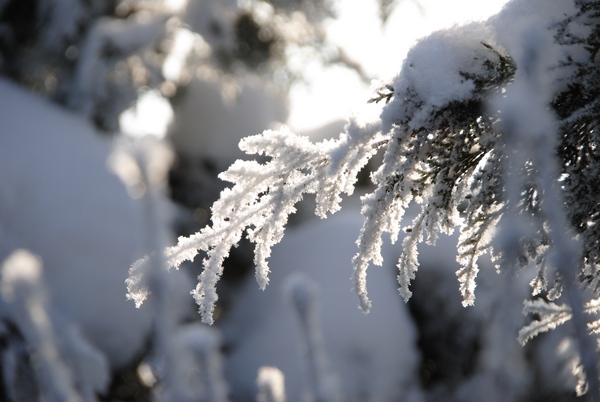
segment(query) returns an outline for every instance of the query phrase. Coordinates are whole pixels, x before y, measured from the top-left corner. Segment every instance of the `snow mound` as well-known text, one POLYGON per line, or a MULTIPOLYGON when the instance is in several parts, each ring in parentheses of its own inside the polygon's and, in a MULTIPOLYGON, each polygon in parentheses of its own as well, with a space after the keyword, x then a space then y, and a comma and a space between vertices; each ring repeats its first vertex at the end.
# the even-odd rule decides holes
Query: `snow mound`
POLYGON ((136 310, 134 304, 126 301, 124 284, 130 264, 139 256, 142 235, 139 212, 120 180, 108 171, 106 162, 110 152, 109 144, 98 135, 87 121, 56 106, 0 78, 1 109, 0 114, 0 255, 1 262, 15 249, 25 248, 40 256, 43 261, 43 283, 47 288, 50 301, 58 311, 81 328, 85 338, 105 354, 113 367, 123 365, 140 352, 151 324, 149 310, 136 310))

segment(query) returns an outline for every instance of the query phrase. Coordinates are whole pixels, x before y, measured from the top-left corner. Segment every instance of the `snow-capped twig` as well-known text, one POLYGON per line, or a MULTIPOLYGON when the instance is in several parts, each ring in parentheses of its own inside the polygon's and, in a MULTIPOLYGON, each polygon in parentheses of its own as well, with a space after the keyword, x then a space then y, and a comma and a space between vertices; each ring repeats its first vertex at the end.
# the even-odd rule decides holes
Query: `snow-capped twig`
MULTIPOLYGON (((213 323, 212 314, 217 300, 216 285, 222 274, 223 263, 231 248, 238 244, 245 232, 248 239, 255 244, 256 279, 261 289, 268 285, 268 261, 272 247, 281 240, 289 215, 296 211, 295 204, 301 200, 304 194, 316 193, 316 214, 322 218, 340 209, 341 193, 352 194, 358 173, 382 144, 377 125, 363 125, 350 120, 345 131, 337 140, 313 144, 307 138, 298 136, 285 127, 277 131, 268 130, 261 134, 245 138, 240 143, 240 148, 248 154, 261 154, 271 158, 265 163, 238 160, 219 177, 235 184, 232 188, 226 188, 212 208, 212 225, 189 237, 180 237, 176 246, 167 248, 164 252, 165 264, 170 267, 176 267, 186 260, 192 260, 201 249, 207 253, 197 287, 193 292, 204 323, 213 323)), ((151 255, 135 263, 131 270, 129 297, 135 300, 138 306, 148 297, 144 287, 137 287, 136 272, 159 257, 151 255)))
POLYGON ((171 359, 176 363, 169 368, 174 371, 170 374, 169 387, 164 390, 161 401, 168 402, 189 402, 200 401, 227 402, 227 385, 223 376, 223 363, 219 348, 221 343, 221 339, 217 331, 202 324, 189 324, 173 333, 173 340, 167 353, 171 355, 171 359))
POLYGON ((259 368, 256 382, 260 393, 257 396, 257 402, 285 402, 285 392, 284 375, 280 370, 274 367, 264 366, 259 368))

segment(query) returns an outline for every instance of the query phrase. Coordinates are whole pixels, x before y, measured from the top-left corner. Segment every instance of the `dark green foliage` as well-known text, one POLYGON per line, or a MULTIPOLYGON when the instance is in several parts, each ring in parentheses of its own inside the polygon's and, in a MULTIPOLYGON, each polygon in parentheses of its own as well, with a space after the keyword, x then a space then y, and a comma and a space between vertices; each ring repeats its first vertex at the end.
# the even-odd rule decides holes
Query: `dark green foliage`
POLYGON ((474 82, 471 97, 451 100, 440 106, 433 107, 420 97, 418 88, 408 87, 400 94, 389 85, 377 91, 372 101, 387 100, 386 109, 392 109, 396 119, 391 129, 392 139, 399 145, 388 148, 387 177, 374 176, 386 192, 405 203, 414 200, 421 205, 421 212, 407 231, 411 234, 405 239, 404 254, 399 261, 401 292, 405 298, 409 298, 408 283, 413 277, 418 265, 414 246, 424 240, 433 245, 440 233, 450 234, 460 224, 460 234, 457 259, 462 266, 458 273, 465 305, 471 305, 474 299, 475 278, 478 272, 477 260, 482 253, 492 253, 491 235, 503 211, 504 203, 502 178, 504 159, 503 142, 494 121, 496 117, 487 110, 489 100, 496 96, 514 76, 516 67, 511 57, 482 42, 474 60, 479 67, 470 72, 458 72, 464 80, 474 82), (432 108, 424 119, 414 116, 421 116, 426 108, 432 108))
POLYGON ((560 141, 557 152, 562 163, 563 180, 561 184, 565 191, 565 202, 573 229, 580 234, 584 244, 583 261, 583 279, 592 286, 597 294, 600 275, 596 267, 600 262, 600 180, 600 155, 598 147, 600 143, 600 74, 597 55, 600 48, 600 2, 576 1, 579 11, 556 26, 556 39, 568 51, 567 55, 558 68, 570 73, 565 83, 566 88, 555 97, 552 106, 560 120, 560 141), (578 35, 572 32, 584 32, 578 35))

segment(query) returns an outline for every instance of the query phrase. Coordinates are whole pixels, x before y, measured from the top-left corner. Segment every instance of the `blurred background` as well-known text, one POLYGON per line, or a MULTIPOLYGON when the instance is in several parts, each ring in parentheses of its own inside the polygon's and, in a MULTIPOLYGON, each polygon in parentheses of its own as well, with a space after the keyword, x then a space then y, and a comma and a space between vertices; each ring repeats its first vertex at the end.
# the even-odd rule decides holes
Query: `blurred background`
MULTIPOLYGON (((450 0, 115 0, 98 2, 83 0, 0 0, 0 261, 7 261, 16 249, 26 249, 41 259, 40 283, 53 337, 66 344, 81 343, 81 348, 57 347, 67 366, 82 368, 72 373, 85 400, 126 401, 160 400, 161 366, 156 363, 158 304, 146 303, 139 310, 126 298, 128 269, 138 258, 196 232, 210 222, 210 207, 226 184, 216 177, 237 159, 245 157, 237 147, 240 138, 284 125, 316 141, 339 136, 349 115, 376 120, 380 105, 367 103, 376 88, 394 79, 407 52, 418 39, 435 30, 494 15, 506 1, 450 0)), ((406 306, 396 292, 394 265, 399 250, 387 247, 388 265, 369 280, 375 308, 367 319, 358 310, 349 279, 355 239, 360 229, 359 195, 368 189, 368 179, 356 197, 347 201, 347 211, 325 222, 314 219, 310 205, 301 205, 291 224, 289 239, 274 251, 272 284, 262 293, 254 283, 251 248, 242 241, 227 260, 216 318, 229 397, 235 401, 255 400, 257 368, 276 364, 284 373, 290 401, 300 400, 303 374, 290 310, 279 302, 286 275, 300 270, 321 287, 318 296, 324 323, 323 334, 331 362, 350 400, 485 400, 492 349, 483 347, 492 336, 485 328, 500 319, 492 313, 503 291, 482 273, 477 308, 462 309, 455 277, 455 239, 442 240, 436 249, 423 251, 422 272, 414 285, 414 299, 406 306)), ((550 380, 562 375, 573 345, 558 345, 559 338, 549 334, 526 349, 510 349, 518 390, 528 401, 568 400, 573 379, 559 384, 550 380), (535 357, 539 349, 561 347, 566 357, 544 362, 535 357)), ((30 341, 29 326, 14 318, 17 307, 7 290, 0 301, 0 348, 2 355, 1 400, 34 400, 44 393, 43 381, 36 381, 27 346, 30 341)), ((201 258, 162 278, 168 307, 173 340, 179 328, 198 324, 190 291, 201 268, 201 258)))

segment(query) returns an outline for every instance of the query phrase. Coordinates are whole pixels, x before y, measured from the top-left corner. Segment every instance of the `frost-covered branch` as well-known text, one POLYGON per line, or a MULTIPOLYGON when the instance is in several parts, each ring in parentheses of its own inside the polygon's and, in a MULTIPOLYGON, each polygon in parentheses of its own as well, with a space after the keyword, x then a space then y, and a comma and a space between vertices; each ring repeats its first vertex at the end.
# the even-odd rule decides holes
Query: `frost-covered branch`
MULTIPOLYGON (((474 303, 479 258, 487 252, 498 269, 513 274, 530 265, 539 272, 532 284, 534 293, 553 301, 564 295, 567 304, 534 302, 526 308, 542 317, 524 328, 519 337, 521 342, 570 320, 575 324, 582 366, 594 395, 598 392, 595 364, 595 349, 586 333, 599 331, 600 320, 585 321, 584 314, 596 314, 597 306, 583 304, 579 286, 581 280, 596 293, 600 282, 599 223, 600 212, 597 206, 597 124, 594 116, 589 122, 583 118, 600 110, 596 102, 576 105, 583 99, 597 99, 600 92, 591 83, 597 81, 597 68, 583 67, 580 47, 569 52, 580 57, 577 62, 570 54, 562 65, 550 45, 541 50, 549 60, 538 65, 513 32, 507 33, 501 21, 476 23, 437 32, 421 40, 409 53, 398 76, 377 90, 371 101, 382 103, 382 111, 377 122, 361 123, 353 117, 338 138, 315 144, 285 128, 269 130, 241 141, 240 148, 249 155, 258 155, 258 161, 237 161, 219 177, 233 184, 212 207, 212 223, 192 236, 179 238, 177 245, 164 250, 165 265, 173 268, 203 252, 203 270, 193 293, 204 322, 211 323, 218 296, 215 288, 223 272, 223 264, 230 251, 245 237, 253 243, 257 283, 262 290, 269 282, 269 258, 273 247, 281 241, 289 217, 305 194, 314 194, 316 201, 315 215, 323 218, 339 210, 342 196, 353 194, 359 172, 380 149, 383 157, 370 175, 373 186, 362 198, 363 225, 358 236, 352 276, 361 309, 368 313, 371 306, 366 282, 369 264, 382 265, 381 247, 386 233, 394 243, 400 238, 402 221, 407 208, 417 208, 415 220, 404 230, 403 251, 397 263, 399 290, 405 301, 411 297, 411 284, 419 267, 419 243, 435 244, 439 236, 458 230, 457 275, 464 307, 474 303), (564 69, 580 74, 569 81, 559 77, 564 69)), ((142 287, 130 287, 130 295, 139 305, 147 296, 142 287)), ((600 41, 590 38, 589 49, 590 61, 600 49, 600 41)), ((155 257, 151 256, 133 265, 132 275, 155 257)), ((578 18, 567 17, 566 25, 577 23, 578 18)), ((585 12, 593 18, 594 7, 585 12)))
MULTIPOLYGON (((273 246, 281 240, 289 215, 296 211, 295 205, 306 194, 316 193, 316 215, 323 217, 340 209, 341 193, 351 194, 354 190, 358 172, 376 152, 381 140, 377 125, 360 125, 352 120, 338 140, 314 144, 306 138, 297 136, 286 128, 246 138, 241 141, 240 148, 248 154, 262 154, 271 159, 264 163, 238 160, 219 177, 235 184, 232 188, 225 189, 212 209, 213 214, 212 225, 189 237, 180 237, 177 245, 164 251, 167 266, 176 267, 186 260, 193 260, 200 249, 207 253, 198 285, 193 293, 205 322, 212 323, 212 313, 218 298, 215 287, 222 273, 223 262, 228 255, 231 248, 238 244, 245 232, 248 239, 255 244, 256 279, 260 287, 264 288, 268 283, 268 260, 273 246)), ((147 296, 142 289, 130 289, 129 297, 135 299, 139 305, 147 296)), ((148 257, 133 265, 131 272, 137 272, 140 266, 149 263, 154 257, 148 257)))
MULTIPOLYGON (((206 253, 198 285, 193 293, 205 322, 212 323, 212 314, 218 297, 215 289, 230 249, 245 236, 255 244, 256 279, 262 289, 268 284, 268 260, 272 247, 281 240, 288 217, 305 194, 316 194, 316 215, 322 218, 339 210, 342 194, 352 195, 359 172, 379 148, 384 148, 383 163, 371 176, 376 188, 363 197, 364 224, 357 241, 359 249, 354 259, 354 286, 359 296, 361 308, 367 312, 370 307, 365 274, 370 263, 382 264, 380 251, 383 233, 389 233, 393 241, 397 240, 405 209, 413 202, 421 205, 421 212, 399 263, 401 292, 405 298, 410 297, 409 285, 418 266, 416 247, 424 238, 433 245, 439 233, 451 233, 464 219, 475 224, 469 231, 463 230, 461 262, 466 267, 460 276, 466 303, 471 305, 477 257, 490 249, 489 234, 499 216, 500 200, 494 194, 498 189, 498 160, 503 152, 494 149, 498 137, 485 110, 484 99, 499 89, 514 74, 514 65, 493 40, 487 28, 479 25, 470 25, 460 30, 444 31, 425 40, 413 49, 393 85, 389 85, 385 98, 390 100, 384 107, 379 121, 364 124, 352 118, 338 139, 314 144, 284 128, 243 139, 239 147, 247 153, 267 156, 265 163, 238 160, 219 177, 235 184, 224 191, 212 209, 212 225, 189 237, 180 238, 177 245, 164 251, 167 265, 176 267, 184 261, 193 259, 200 249, 206 253), (430 60, 432 52, 442 51, 450 60, 443 70, 430 60), (473 176, 483 178, 484 185, 480 190, 472 181, 473 176), (458 207, 470 202, 465 219, 458 207), (443 73, 446 77, 433 86, 431 80, 443 73), (482 203, 476 206, 471 199, 482 203)), ((133 291, 129 295, 140 304, 147 295, 133 291)))
POLYGON ((498 219, 501 205, 498 196, 500 171, 497 163, 502 154, 501 149, 495 149, 497 136, 489 116, 485 113, 484 98, 498 90, 514 73, 515 67, 510 58, 494 47, 484 26, 470 25, 455 31, 443 31, 426 38, 410 52, 393 87, 393 95, 381 114, 383 132, 391 136, 382 164, 372 177, 377 189, 363 198, 363 213, 365 220, 358 242, 360 250, 354 260, 355 287, 361 299, 361 307, 367 312, 370 305, 366 291, 366 270, 369 263, 381 264, 380 250, 382 233, 389 232, 393 243, 398 238, 401 220, 407 207, 413 202, 420 204, 421 210, 403 243, 404 252, 398 263, 400 292, 406 300, 411 296, 409 286, 418 268, 417 245, 424 240, 434 245, 439 234, 451 234, 457 226, 462 225, 458 262, 463 266, 458 273, 465 304, 472 304, 474 297, 472 292, 477 271, 476 260, 483 253, 491 251, 489 235, 498 219), (432 51, 443 51, 448 59, 444 65, 445 73, 438 71, 440 65, 431 62, 432 51), (458 210, 466 203, 467 207, 466 215, 458 210), (445 81, 438 81, 432 77, 443 76, 445 81))
POLYGON ((550 302, 546 302, 542 299, 538 299, 533 301, 526 301, 523 310, 523 314, 537 314, 541 319, 533 321, 519 331, 519 342, 524 345, 526 343, 531 339, 541 333, 549 331, 570 320, 572 316, 570 308, 565 304, 560 305, 550 302))
MULTIPOLYGON (((593 400, 600 400, 600 385, 596 365, 596 348, 589 334, 584 314, 585 309, 581 292, 577 279, 580 266, 581 245, 570 232, 562 194, 556 187, 559 176, 558 164, 554 152, 557 130, 555 117, 547 108, 551 94, 548 90, 547 80, 550 76, 542 56, 551 53, 552 47, 548 40, 537 31, 529 31, 521 34, 522 47, 519 56, 520 72, 500 104, 507 147, 515 153, 517 162, 529 159, 534 167, 534 178, 543 196, 543 203, 539 208, 539 218, 547 225, 552 249, 549 257, 560 276, 570 313, 564 312, 564 306, 560 307, 552 304, 544 305, 540 303, 529 307, 539 309, 543 307, 551 311, 544 311, 546 318, 536 324, 531 324, 520 337, 523 343, 537 333, 551 329, 571 319, 578 345, 581 361, 588 379, 593 400)), ((516 189, 518 184, 509 182, 506 186, 511 188, 509 202, 516 204, 519 200, 516 189)), ((509 180, 519 181, 514 165, 509 180)))

